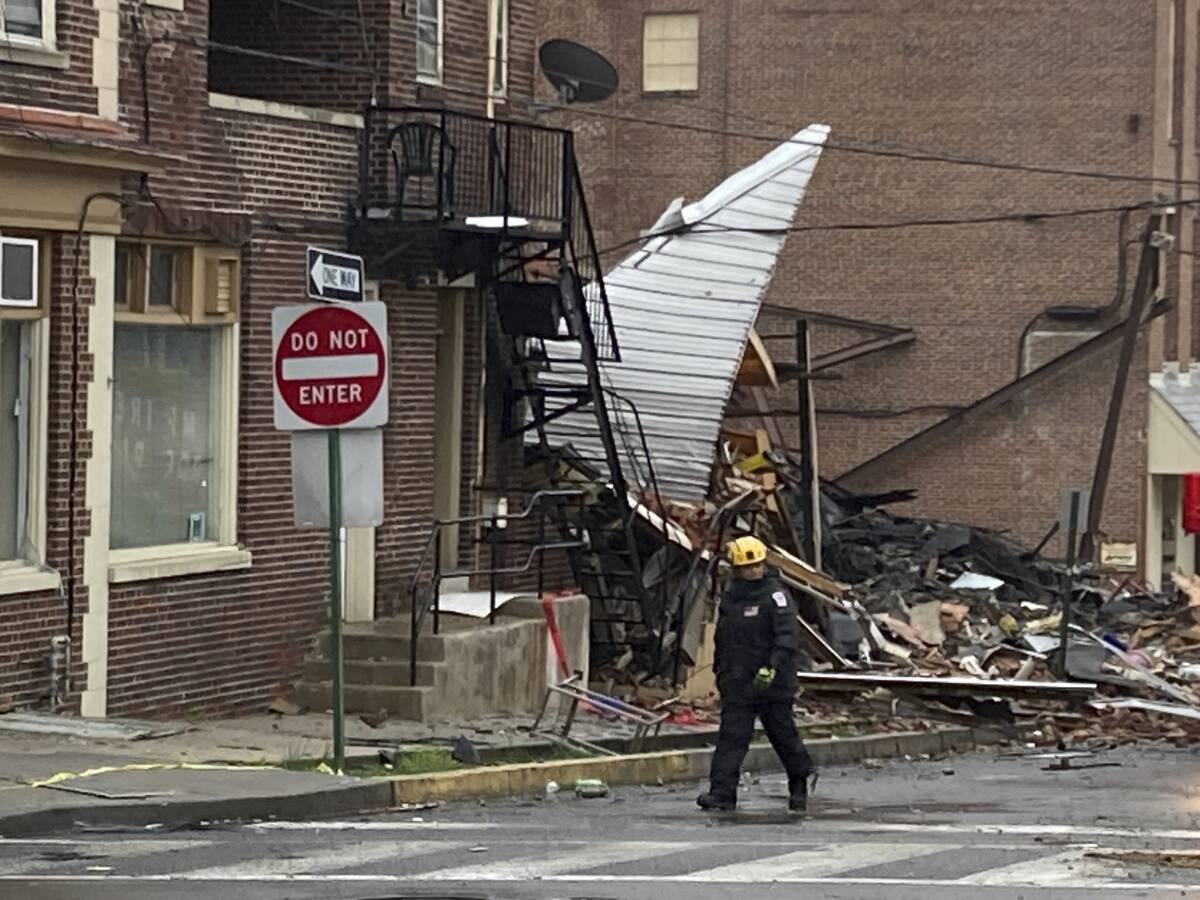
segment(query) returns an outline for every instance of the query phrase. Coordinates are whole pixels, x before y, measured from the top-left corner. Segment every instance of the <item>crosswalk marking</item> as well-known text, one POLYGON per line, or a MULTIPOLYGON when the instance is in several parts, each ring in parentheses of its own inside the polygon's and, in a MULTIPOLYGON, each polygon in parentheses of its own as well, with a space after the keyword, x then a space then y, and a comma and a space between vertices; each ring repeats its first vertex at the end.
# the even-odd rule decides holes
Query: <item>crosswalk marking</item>
POLYGON ((443 869, 414 876, 414 880, 459 881, 497 881, 536 880, 552 875, 569 872, 578 872, 602 866, 634 861, 692 849, 702 845, 682 842, 665 843, 643 842, 615 842, 590 844, 556 850, 552 854, 496 861, 475 865, 443 869))
POLYGON ((499 827, 494 823, 473 823, 430 821, 326 821, 296 822, 279 821, 256 823, 244 827, 254 831, 442 831, 469 831, 493 829, 499 827))
POLYGON ((822 831, 830 831, 872 834, 895 833, 1003 835, 1008 836, 1077 838, 1081 842, 1085 839, 1095 837, 1111 837, 1165 840, 1200 840, 1200 830, 1180 829, 1146 829, 1098 826, 1057 825, 1053 824, 1029 825, 1002 823, 984 823, 973 825, 874 822, 831 821, 819 823, 822 831))
POLYGON ((1032 887, 1058 889, 1086 889, 1088 897, 1174 891, 1185 896, 1200 896, 1199 884, 1136 883, 1114 863, 1083 857, 1101 846, 1080 841, 1049 848, 1032 841, 993 841, 975 836, 961 840, 840 841, 824 827, 820 836, 798 832, 794 841, 724 842, 719 834, 700 841, 580 841, 543 836, 527 841, 493 833, 486 852, 468 856, 466 852, 479 838, 423 839, 418 835, 380 833, 337 843, 310 836, 303 840, 280 832, 248 842, 248 832, 208 835, 202 840, 164 839, 26 839, 0 844, 0 895, 6 896, 6 884, 23 882, 88 883, 95 881, 133 885, 141 882, 326 883, 398 885, 421 882, 472 884, 531 882, 573 884, 563 892, 580 892, 582 885, 603 883, 832 886, 859 885, 949 888, 961 892, 986 887, 1032 887), (965 876, 960 865, 950 877, 927 877, 921 870, 926 857, 949 851, 976 863, 981 870, 965 876), (199 867, 193 856, 156 861, 155 856, 182 850, 210 849, 221 840, 235 862, 199 867), (729 850, 739 843, 748 858, 717 866, 707 850, 715 839, 729 850), (1037 858, 1008 863, 977 851, 1022 851, 1037 858), (134 876, 120 860, 139 857, 138 870, 155 873, 134 876), (103 857, 95 859, 44 859, 58 854, 103 857), (86 871, 93 864, 113 867, 111 871, 86 871), (49 853, 37 854, 36 845, 43 845, 49 853))
POLYGON ((381 841, 367 844, 338 845, 296 858, 258 858, 231 865, 209 867, 176 873, 174 877, 181 880, 208 881, 238 881, 312 874, 355 868, 386 860, 404 860, 431 853, 459 849, 464 845, 437 841, 409 841, 399 842, 381 841))
POLYGON ((40 868, 48 868, 58 865, 76 865, 81 866, 106 864, 125 858, 189 849, 198 849, 211 845, 212 841, 178 840, 163 840, 66 842, 62 841, 32 841, 28 843, 41 844, 60 852, 69 852, 67 848, 78 851, 81 856, 102 858, 64 859, 60 860, 28 857, 8 859, 0 859, 0 874, 17 874, 40 868))
POLYGON ((943 851, 946 845, 925 843, 915 844, 843 843, 816 845, 807 849, 787 854, 742 862, 689 873, 685 876, 675 876, 676 880, 724 882, 767 882, 833 876, 850 870, 889 863, 943 851))
POLYGON ((1076 847, 1060 853, 986 870, 961 879, 959 883, 985 886, 1062 886, 1087 875, 1084 855, 1089 848, 1076 847))
MULTIPOLYGON (((261 883, 366 884, 412 884, 413 876, 360 873, 334 873, 260 876, 244 876, 226 881, 261 883)), ((15 883, 48 883, 75 884, 98 883, 135 885, 142 883, 177 883, 191 880, 174 874, 134 876, 86 874, 88 875, 0 875, 0 884, 15 883)), ((1056 883, 1054 887, 1060 889, 1087 889, 1090 897, 1109 892, 1151 894, 1174 892, 1186 897, 1196 897, 1197 884, 1155 882, 1151 883, 1099 881, 1081 877, 1069 882, 1056 883)), ((861 878, 815 877, 790 879, 785 883, 798 886, 895 886, 963 889, 962 880, 927 878, 861 878)), ((558 883, 628 883, 655 884, 687 881, 675 876, 659 877, 649 874, 624 876, 597 875, 593 876, 559 875, 546 876, 541 880, 558 883)))

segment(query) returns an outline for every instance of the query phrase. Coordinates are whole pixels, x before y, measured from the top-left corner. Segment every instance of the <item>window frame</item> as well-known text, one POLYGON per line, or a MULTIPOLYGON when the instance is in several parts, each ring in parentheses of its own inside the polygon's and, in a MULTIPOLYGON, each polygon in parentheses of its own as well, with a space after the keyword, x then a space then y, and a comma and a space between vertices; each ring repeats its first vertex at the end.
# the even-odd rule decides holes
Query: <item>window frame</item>
POLYGON ((497 0, 497 28, 494 43, 488 53, 496 55, 493 82, 489 89, 493 100, 507 101, 509 86, 510 40, 511 31, 510 24, 511 4, 510 0, 497 0), (499 47, 500 53, 496 54, 499 47))
POLYGON ((57 41, 56 0, 40 0, 42 15, 42 34, 40 38, 7 31, 5 24, 4 11, 6 0, 0 0, 0 45, 10 45, 16 47, 26 47, 34 49, 55 50, 57 41))
POLYGON ((0 234, 0 306, 7 309, 39 309, 43 302, 43 292, 39 283, 41 268, 39 263, 42 251, 42 241, 37 238, 27 237, 5 234, 0 234), (5 246, 23 246, 32 249, 32 265, 33 299, 28 303, 11 300, 4 300, 2 294, 4 251, 5 246))
POLYGON ((60 573, 48 567, 48 496, 50 399, 49 395, 51 319, 48 300, 50 291, 50 239, 45 235, 21 232, 13 233, 6 229, 4 236, 36 241, 38 246, 35 285, 38 302, 33 306, 0 307, 0 320, 17 323, 29 329, 21 344, 28 342, 29 357, 28 384, 25 394, 28 408, 26 430, 24 434, 24 484, 18 502, 18 512, 24 545, 15 557, 0 559, 0 595, 59 589, 61 582, 60 573))
POLYGON ((421 83, 441 86, 444 79, 445 4, 444 0, 435 0, 437 13, 436 62, 436 73, 422 72, 421 67, 421 26, 424 20, 421 11, 421 0, 414 0, 414 45, 416 80, 421 83))
MULTIPOLYGON (((114 255, 135 246, 145 247, 143 271, 149 272, 150 248, 166 246, 176 249, 182 259, 176 266, 187 271, 173 282, 179 292, 170 312, 146 308, 137 312, 132 304, 119 305, 115 280, 117 269, 114 259, 114 352, 116 332, 122 325, 173 328, 198 328, 210 332, 215 366, 210 388, 213 413, 210 429, 215 426, 218 434, 213 448, 215 492, 204 540, 166 543, 141 547, 116 548, 109 537, 109 582, 131 582, 198 572, 245 568, 250 565, 250 553, 237 545, 237 515, 240 365, 239 302, 227 313, 206 314, 206 277, 211 270, 208 261, 240 257, 240 251, 226 247, 214 247, 159 240, 116 241, 114 255)), ((141 283, 132 265, 126 275, 144 299, 149 286, 141 283)), ((234 279, 240 295, 240 265, 234 279)), ((112 415, 116 421, 115 396, 112 415)))
MULTIPOLYGON (((694 94, 700 90, 700 64, 701 16, 698 11, 657 11, 643 15, 642 30, 642 94, 694 94), (660 87, 652 86, 648 75, 652 68, 649 51, 651 44, 649 31, 652 20, 688 18, 695 21, 696 30, 695 45, 696 49, 695 78, 694 87, 660 87)), ((668 65, 659 63, 652 67, 668 65)))

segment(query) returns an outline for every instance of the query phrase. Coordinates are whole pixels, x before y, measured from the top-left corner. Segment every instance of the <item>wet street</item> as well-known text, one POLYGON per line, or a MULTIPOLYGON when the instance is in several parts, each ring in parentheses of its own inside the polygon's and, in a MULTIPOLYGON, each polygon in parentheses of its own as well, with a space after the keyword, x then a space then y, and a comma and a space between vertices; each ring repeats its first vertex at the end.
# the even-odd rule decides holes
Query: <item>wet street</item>
POLYGON ((389 898, 638 898, 704 900, 724 897, 993 899, 1200 897, 1200 755, 1161 748, 1135 748, 1077 761, 1071 771, 1046 771, 1047 761, 985 754, 934 761, 899 761, 823 772, 809 817, 788 816, 782 779, 770 776, 748 786, 737 814, 704 815, 693 804, 696 787, 617 788, 606 799, 578 800, 566 790, 542 799, 466 804, 343 821, 210 826, 178 831, 95 831, 0 842, 0 898, 15 900, 164 900, 168 898, 342 900, 389 898))

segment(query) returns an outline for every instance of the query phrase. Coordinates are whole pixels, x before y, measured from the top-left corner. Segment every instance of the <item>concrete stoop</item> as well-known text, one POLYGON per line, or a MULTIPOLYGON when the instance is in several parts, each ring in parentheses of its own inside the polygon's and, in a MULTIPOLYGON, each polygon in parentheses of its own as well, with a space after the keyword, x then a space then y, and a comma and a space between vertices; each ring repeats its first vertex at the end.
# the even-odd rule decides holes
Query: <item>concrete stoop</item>
MULTIPOLYGON (((443 614, 439 634, 424 633, 418 640, 415 684, 410 684, 410 620, 398 618, 344 626, 344 693, 347 713, 376 715, 385 710, 389 717, 423 721, 479 718, 496 714, 525 714, 537 712, 543 701, 547 684, 547 629, 535 597, 531 603, 512 601, 496 623, 443 614)), ((295 701, 312 710, 328 710, 330 699, 329 634, 320 635, 315 651, 305 662, 302 681, 296 686, 295 701)), ((567 604, 585 605, 586 597, 559 602, 567 613, 567 604)), ((586 641, 586 606, 581 631, 586 641)))

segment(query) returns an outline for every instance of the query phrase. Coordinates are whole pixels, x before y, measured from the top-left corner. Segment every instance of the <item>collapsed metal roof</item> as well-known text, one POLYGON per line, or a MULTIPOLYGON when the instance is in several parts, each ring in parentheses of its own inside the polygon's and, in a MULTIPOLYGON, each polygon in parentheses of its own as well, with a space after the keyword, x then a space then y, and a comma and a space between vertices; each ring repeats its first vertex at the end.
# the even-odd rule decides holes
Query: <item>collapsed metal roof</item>
MULTIPOLYGON (((599 362, 603 385, 636 406, 642 420, 658 483, 665 498, 696 501, 706 496, 719 432, 748 339, 797 209, 813 173, 830 128, 813 123, 751 165, 729 177, 705 197, 690 204, 675 200, 649 231, 646 242, 605 275, 612 320, 620 342, 622 362, 599 362)), ((591 408, 558 417, 547 425, 548 439, 555 445, 568 444, 602 468, 604 454, 591 408)), ((578 346, 553 343, 547 345, 552 369, 538 378, 546 386, 586 385, 585 373, 569 364, 578 358, 578 346)), ((641 455, 633 417, 625 404, 609 399, 610 420, 628 433, 629 453, 641 455)), ((625 472, 628 481, 646 483, 644 470, 625 472)))

